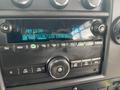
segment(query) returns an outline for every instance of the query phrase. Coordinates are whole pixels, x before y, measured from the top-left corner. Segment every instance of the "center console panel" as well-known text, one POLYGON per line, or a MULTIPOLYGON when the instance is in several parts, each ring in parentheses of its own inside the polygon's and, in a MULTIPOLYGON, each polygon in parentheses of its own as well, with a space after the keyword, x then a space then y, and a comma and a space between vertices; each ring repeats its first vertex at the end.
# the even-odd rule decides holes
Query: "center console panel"
POLYGON ((112 13, 115 12, 114 8, 120 6, 115 3, 119 0, 115 0, 114 3, 110 0, 1 0, 0 3, 0 59, 1 71, 3 79, 3 82, 2 82, 7 90, 27 90, 25 89, 31 90, 35 89, 37 90, 41 89, 42 90, 75 90, 112 90, 116 89, 119 85, 119 80, 116 80, 120 75, 118 68, 119 66, 119 61, 114 58, 119 58, 119 25, 117 25, 119 22, 119 14, 115 15, 114 14, 112 18, 112 13), (49 85, 49 88, 45 87, 49 85), (117 29, 117 35, 116 31, 117 29))

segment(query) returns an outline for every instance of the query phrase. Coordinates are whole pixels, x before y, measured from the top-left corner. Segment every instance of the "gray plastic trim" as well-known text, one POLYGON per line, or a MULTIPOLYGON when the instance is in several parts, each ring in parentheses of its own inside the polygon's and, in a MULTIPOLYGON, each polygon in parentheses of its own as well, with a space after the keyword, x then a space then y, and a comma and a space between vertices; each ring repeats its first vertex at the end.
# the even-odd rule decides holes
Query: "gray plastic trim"
POLYGON ((0 70, 0 90, 5 90, 5 86, 3 80, 3 78, 1 72, 1 68, 0 70))

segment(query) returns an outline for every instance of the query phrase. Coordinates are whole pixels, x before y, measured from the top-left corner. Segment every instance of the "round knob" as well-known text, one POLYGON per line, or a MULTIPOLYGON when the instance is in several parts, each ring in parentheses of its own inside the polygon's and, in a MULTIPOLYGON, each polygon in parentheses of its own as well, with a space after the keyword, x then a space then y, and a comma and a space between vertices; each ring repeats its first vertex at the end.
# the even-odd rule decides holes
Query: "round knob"
POLYGON ((116 82, 113 87, 113 90, 120 90, 120 86, 119 82, 116 82))
POLYGON ((7 23, 2 23, 0 26, 0 30, 4 33, 8 33, 12 31, 12 25, 11 24, 6 22, 7 23))
POLYGON ((117 86, 115 90, 120 90, 120 86, 118 88, 117 86))
POLYGON ((97 7, 100 6, 100 5, 102 1, 103 0, 82 0, 82 2, 83 6, 87 9, 92 9, 97 7))
POLYGON ((106 25, 100 21, 95 21, 92 23, 91 30, 95 36, 103 36, 106 30, 106 25))
POLYGON ((70 66, 68 61, 69 60, 64 57, 58 56, 59 57, 55 57, 51 59, 50 60, 48 64, 48 70, 52 78, 57 79, 63 79, 69 74, 70 70, 70 66))
POLYGON ((33 0, 12 0, 12 1, 14 4, 15 5, 18 7, 23 8, 25 8, 31 5, 33 0))
POLYGON ((69 2, 69 0, 50 0, 51 3, 53 7, 60 9, 64 8, 66 5, 67 7, 67 5, 69 2))
POLYGON ((117 18, 116 18, 112 24, 111 29, 111 34, 112 38, 115 43, 120 44, 120 17, 119 17, 117 18))

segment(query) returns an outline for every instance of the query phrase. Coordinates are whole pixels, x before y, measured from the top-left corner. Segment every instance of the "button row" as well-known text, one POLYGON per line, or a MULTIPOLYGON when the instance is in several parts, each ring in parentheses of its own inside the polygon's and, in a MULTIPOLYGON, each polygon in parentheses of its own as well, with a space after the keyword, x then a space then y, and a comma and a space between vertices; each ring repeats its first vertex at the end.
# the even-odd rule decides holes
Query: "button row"
POLYGON ((71 61, 71 68, 78 68, 86 66, 99 65, 101 62, 101 58, 99 57, 97 58, 87 59, 81 60, 77 60, 71 61))
MULTIPOLYGON (((21 67, 9 69, 6 70, 7 75, 13 75, 11 76, 16 75, 22 75, 31 74, 40 73, 44 73, 45 71, 45 66, 37 65, 33 65, 35 66, 21 67)), ((101 58, 99 57, 97 58, 87 59, 81 60, 77 60, 71 61, 71 68, 78 68, 87 66, 98 65, 101 63, 101 58)))
POLYGON ((22 75, 31 74, 40 73, 44 73, 45 71, 45 66, 41 66, 37 65, 36 66, 26 67, 15 68, 9 69, 6 70, 7 75, 13 76, 16 75, 22 75))
POLYGON ((47 44, 49 43, 43 44, 38 44, 40 43, 34 44, 23 44, 9 45, 1 47, 2 48, 6 51, 9 50, 21 50, 34 49, 44 48, 48 48, 53 47, 53 48, 58 47, 75 47, 88 46, 101 45, 104 43, 102 41, 98 41, 92 42, 94 41, 89 41, 87 42, 78 42, 64 43, 55 43, 47 44))
POLYGON ((43 48, 56 47, 73 47, 86 46, 91 46, 98 45, 102 45, 104 43, 101 41, 94 41, 96 42, 92 41, 89 41, 85 42, 71 42, 57 43, 53 43, 47 44, 49 43, 43 44, 32 44, 31 43, 30 48, 33 49, 41 47, 43 48))

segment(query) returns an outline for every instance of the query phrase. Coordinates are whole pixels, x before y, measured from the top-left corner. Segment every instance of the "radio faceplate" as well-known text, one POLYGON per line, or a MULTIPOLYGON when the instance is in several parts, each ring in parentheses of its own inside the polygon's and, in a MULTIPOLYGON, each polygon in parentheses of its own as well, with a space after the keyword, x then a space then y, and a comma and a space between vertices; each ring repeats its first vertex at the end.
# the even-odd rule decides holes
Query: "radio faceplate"
POLYGON ((12 86, 29 84, 36 83, 48 82, 53 81, 73 78, 82 77, 101 74, 101 67, 103 59, 104 50, 103 49, 104 44, 104 40, 106 33, 106 27, 105 21, 99 18, 97 19, 88 18, 84 19, 32 19, 9 19, 3 20, 3 21, 0 26, 0 30, 1 30, 0 34, 3 39, 0 45, 1 60, 2 70, 6 86, 8 87, 12 86))

